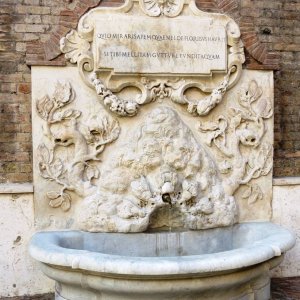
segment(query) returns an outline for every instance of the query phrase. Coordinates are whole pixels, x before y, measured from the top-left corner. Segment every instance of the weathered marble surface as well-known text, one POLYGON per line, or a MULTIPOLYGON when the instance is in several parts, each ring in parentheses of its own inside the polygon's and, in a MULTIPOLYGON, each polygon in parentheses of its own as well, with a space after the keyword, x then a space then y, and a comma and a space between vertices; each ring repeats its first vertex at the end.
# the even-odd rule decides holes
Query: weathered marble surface
POLYGON ((42 263, 43 273, 56 280, 56 299, 86 299, 100 297, 104 299, 213 299, 266 300, 270 298, 269 271, 283 260, 283 254, 294 245, 294 237, 287 231, 275 225, 257 221, 268 221, 271 215, 273 147, 273 81, 272 72, 241 70, 245 58, 238 25, 227 15, 200 12, 193 1, 173 0, 127 0, 122 7, 114 8, 96 7, 81 18, 77 28, 61 39, 61 49, 71 64, 77 64, 77 68, 33 68, 34 178, 35 182, 37 221, 39 228, 82 229, 78 231, 39 233, 33 238, 30 248, 32 256, 42 263), (191 47, 188 40, 174 44, 170 37, 196 37, 191 47), (208 32, 218 38, 215 48, 212 41, 200 42, 200 38, 209 38, 208 32), (234 224, 252 220, 257 223, 234 224), (146 57, 150 50, 157 55, 146 57))
POLYGON ((148 96, 141 75, 152 81, 161 76, 166 80, 179 81, 181 77, 186 79, 181 85, 175 98, 182 103, 188 104, 184 96, 185 89, 195 86, 205 92, 210 92, 215 88, 216 80, 220 81, 228 71, 231 75, 226 86, 231 87, 235 85, 241 76, 243 63, 245 58, 238 25, 233 19, 225 15, 202 12, 196 6, 194 1, 165 1, 161 2, 137 0, 127 0, 121 7, 98 7, 85 14, 79 21, 77 30, 72 30, 61 40, 60 48, 70 62, 77 65, 80 76, 87 85, 93 87, 92 80, 94 71, 98 74, 107 89, 117 92, 127 86, 133 86, 141 91, 143 95, 136 101, 140 104, 152 101, 148 96))
POLYGON ((296 235, 296 244, 294 248, 285 255, 285 259, 283 263, 277 268, 272 272, 272 277, 288 277, 299 276, 300 270, 300 230, 299 226, 300 212, 300 207, 299 203, 300 199, 300 186, 293 184, 296 178, 289 182, 287 179, 285 185, 277 186, 273 186, 273 190, 272 211, 273 209, 272 222, 273 222, 288 229, 296 235))
POLYGON ((5 189, 1 189, 2 185, 0 185, 0 234, 1 238, 0 243, 0 299, 6 299, 17 296, 40 294, 54 291, 52 281, 42 273, 37 262, 28 254, 28 245, 31 238, 35 232, 34 219, 34 211, 33 194, 28 191, 32 190, 32 186, 28 185, 20 185, 16 188, 17 184, 13 185, 7 185, 5 189))
MULTIPOLYGON (((148 227, 183 226, 187 228, 198 229, 231 224, 236 221, 269 220, 271 213, 272 182, 271 178, 273 131, 273 93, 272 72, 244 71, 239 83, 225 94, 223 101, 207 115, 198 117, 186 111, 185 107, 175 103, 166 95, 149 104, 143 106, 134 118, 120 118, 107 111, 92 90, 83 84, 75 67, 59 68, 33 67, 33 105, 34 173, 37 220, 39 228, 82 228, 94 231, 143 231, 148 227), (226 222, 226 207, 232 209, 226 222), (219 207, 223 207, 221 216, 217 218, 219 207), (163 194, 169 194, 169 199, 162 200, 163 194), (74 219, 79 215, 81 225, 74 219), (102 218, 106 213, 108 221, 102 218), (133 219, 136 225, 130 226, 133 219), (96 223, 91 225, 89 219, 96 223)), ((137 90, 130 89, 120 93, 124 98, 137 90)), ((190 98, 197 97, 198 91, 190 90, 190 98)))
POLYGON ((252 223, 238 224, 228 228, 212 229, 204 231, 145 233, 130 234, 110 233, 91 233, 74 231, 48 232, 42 232, 35 235, 30 246, 30 253, 36 259, 42 262, 42 268, 45 273, 58 282, 56 289, 58 299, 76 299, 79 295, 83 298, 101 296, 105 300, 114 299, 174 299, 175 295, 184 299, 253 299, 268 300, 270 296, 270 289, 269 270, 279 264, 283 258, 282 254, 291 248, 295 242, 294 237, 286 230, 270 223, 252 223))
MULTIPOLYGON (((77 65, 77 69, 36 68, 33 74, 33 123, 39 127, 34 131, 35 183, 38 189, 37 209, 39 227, 44 228, 78 228, 89 231, 118 232, 140 232, 152 228, 172 227, 197 230, 232 225, 238 221, 239 208, 235 196, 241 186, 246 187, 240 197, 250 205, 261 202, 263 194, 258 178, 271 176, 272 162, 272 147, 271 136, 265 130, 273 117, 272 74, 242 74, 242 64, 245 59, 239 28, 233 19, 226 15, 207 13, 198 10, 194 1, 146 1, 128 0, 118 8, 96 7, 80 18, 77 30, 73 30, 60 40, 60 48, 69 62, 77 65), (42 199, 48 200, 48 206, 42 199)), ((269 209, 263 209, 264 214, 254 218, 265 221, 269 216, 269 209)), ((271 186, 264 184, 266 189, 264 202, 269 203, 268 191, 271 186)))

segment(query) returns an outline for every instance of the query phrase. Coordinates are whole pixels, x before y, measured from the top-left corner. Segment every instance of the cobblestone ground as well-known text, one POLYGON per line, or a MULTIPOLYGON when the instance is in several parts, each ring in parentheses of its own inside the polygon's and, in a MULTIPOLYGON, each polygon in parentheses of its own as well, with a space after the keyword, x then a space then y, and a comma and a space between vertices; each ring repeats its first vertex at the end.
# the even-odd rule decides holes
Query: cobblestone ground
MULTIPOLYGON (((272 296, 271 300, 300 300, 300 277, 292 277, 288 278, 273 278, 271 284, 271 290, 272 296)), ((45 294, 47 295, 27 296, 23 297, 1 298, 0 300, 54 300, 54 295, 52 294, 45 294)), ((158 299, 152 299, 155 300, 160 300, 158 299)), ((88 299, 83 299, 86 300, 90 300, 88 299)), ((261 299, 257 299, 255 300, 259 300, 261 299)))
POLYGON ((288 278, 273 278, 272 281, 271 285, 272 295, 272 300, 300 300, 300 277, 292 277, 288 278))
MULTIPOLYGON (((38 295, 34 296, 30 296, 16 297, 10 297, 0 298, 0 300, 54 300, 54 294, 50 293, 48 294, 38 295)), ((88 300, 87 298, 86 300, 88 300)))

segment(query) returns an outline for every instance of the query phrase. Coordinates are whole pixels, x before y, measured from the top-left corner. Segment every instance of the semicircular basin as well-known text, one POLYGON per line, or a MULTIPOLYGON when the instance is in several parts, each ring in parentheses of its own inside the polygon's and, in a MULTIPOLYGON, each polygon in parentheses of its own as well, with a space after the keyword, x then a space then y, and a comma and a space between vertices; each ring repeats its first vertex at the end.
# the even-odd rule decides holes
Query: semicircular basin
MULTIPOLYGON (((289 231, 271 223, 264 222, 237 224, 230 227, 198 231, 134 233, 129 234, 113 233, 94 233, 75 231, 38 232, 33 236, 30 246, 30 252, 33 257, 45 265, 77 271, 81 270, 85 273, 98 274, 105 277, 124 278, 189 278, 211 276, 218 274, 226 274, 249 268, 271 260, 276 256, 280 256, 294 245, 296 239, 289 231)), ((58 281, 53 274, 49 276, 58 281)), ((102 299, 115 299, 107 297, 102 299)), ((164 297, 158 299, 169 299, 164 297)), ((56 299, 66 299, 61 297, 56 299)))

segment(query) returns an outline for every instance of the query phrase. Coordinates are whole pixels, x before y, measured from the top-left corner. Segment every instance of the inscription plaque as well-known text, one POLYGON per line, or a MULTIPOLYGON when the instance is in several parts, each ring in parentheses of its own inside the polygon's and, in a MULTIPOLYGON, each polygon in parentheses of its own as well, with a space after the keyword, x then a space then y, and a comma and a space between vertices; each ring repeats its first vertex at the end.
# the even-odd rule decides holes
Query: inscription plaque
POLYGON ((211 20, 187 17, 179 17, 175 19, 161 19, 124 15, 117 18, 107 15, 97 18, 95 34, 94 38, 96 49, 96 54, 95 67, 98 69, 113 69, 115 73, 162 73, 209 74, 213 71, 221 71, 223 72, 227 70, 227 42, 226 31, 224 27, 219 25, 211 25, 211 20))

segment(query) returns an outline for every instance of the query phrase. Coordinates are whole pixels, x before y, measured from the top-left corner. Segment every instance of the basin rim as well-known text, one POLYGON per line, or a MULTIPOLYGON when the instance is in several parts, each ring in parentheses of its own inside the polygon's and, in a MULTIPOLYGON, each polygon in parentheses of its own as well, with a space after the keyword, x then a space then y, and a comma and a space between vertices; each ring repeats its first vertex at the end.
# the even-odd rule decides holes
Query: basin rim
POLYGON ((280 256, 285 252, 293 247, 295 243, 295 236, 287 230, 279 226, 269 222, 251 222, 233 225, 239 228, 247 228, 254 229, 264 233, 265 237, 243 247, 227 251, 215 253, 184 256, 156 257, 148 257, 126 256, 93 252, 85 250, 79 250, 60 247, 59 243, 62 238, 70 237, 85 233, 78 231, 59 231, 37 232, 32 238, 29 247, 29 251, 32 257, 40 262, 60 267, 99 273, 106 274, 132 276, 164 276, 223 272, 227 272, 252 266, 269 260, 276 256, 280 256))

